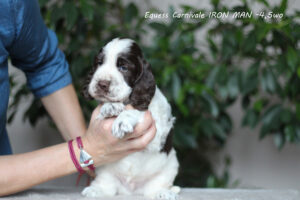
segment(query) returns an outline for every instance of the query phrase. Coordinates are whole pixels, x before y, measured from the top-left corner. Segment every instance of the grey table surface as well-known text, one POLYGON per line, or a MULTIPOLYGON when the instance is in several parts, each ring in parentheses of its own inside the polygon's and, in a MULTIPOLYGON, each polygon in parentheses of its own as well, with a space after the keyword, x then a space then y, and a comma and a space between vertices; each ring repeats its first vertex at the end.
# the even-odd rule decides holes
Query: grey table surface
MULTIPOLYGON (((300 191, 296 190, 287 190, 253 189, 209 189, 187 188, 183 188, 180 193, 179 200, 300 200, 300 191)), ((66 188, 50 187, 44 188, 39 187, 14 195, 0 198, 6 200, 71 200, 78 200, 76 199, 93 200, 146 200, 146 198, 139 196, 122 196, 99 198, 88 198, 81 196, 80 191, 83 189, 79 187, 75 188, 66 188)))

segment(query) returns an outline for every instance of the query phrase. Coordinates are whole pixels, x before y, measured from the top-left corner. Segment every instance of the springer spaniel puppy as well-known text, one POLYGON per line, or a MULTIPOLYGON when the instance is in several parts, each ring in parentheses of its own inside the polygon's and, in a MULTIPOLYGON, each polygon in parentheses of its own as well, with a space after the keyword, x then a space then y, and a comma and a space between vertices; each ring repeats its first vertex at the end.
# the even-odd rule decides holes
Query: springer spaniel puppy
POLYGON ((133 131, 136 124, 143 120, 144 111, 148 109, 151 113, 155 121, 157 130, 155 138, 148 145, 143 151, 134 153, 116 162, 102 166, 96 169, 97 176, 90 186, 86 187, 82 192, 83 196, 93 197, 138 194, 151 198, 170 200, 176 200, 180 189, 178 186, 173 186, 173 182, 178 172, 179 165, 174 148, 171 145, 171 134, 169 134, 175 120, 171 113, 171 108, 165 97, 156 85, 154 77, 152 73, 150 64, 145 60, 139 47, 133 40, 116 38, 103 47, 95 58, 93 69, 88 78, 87 84, 84 89, 84 96, 98 100, 102 105, 98 118, 101 119, 114 116, 118 116, 112 125, 112 133, 116 138, 121 138, 133 131), (132 110, 124 110, 126 104, 130 104, 136 109, 132 110))

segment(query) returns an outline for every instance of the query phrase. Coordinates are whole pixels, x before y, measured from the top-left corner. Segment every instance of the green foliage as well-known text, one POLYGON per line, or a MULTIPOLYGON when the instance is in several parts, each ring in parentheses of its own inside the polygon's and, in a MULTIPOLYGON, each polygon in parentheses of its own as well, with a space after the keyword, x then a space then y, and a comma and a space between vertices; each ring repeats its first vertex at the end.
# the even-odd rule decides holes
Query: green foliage
MULTIPOLYGON (((207 153, 218 150, 223 147, 232 128, 231 117, 227 114, 227 110, 237 99, 241 99, 241 104, 245 112, 242 122, 243 125, 253 128, 261 124, 260 139, 273 134, 275 146, 282 148, 286 142, 295 143, 300 141, 300 70, 299 47, 300 27, 296 20, 300 15, 299 11, 293 15, 286 15, 287 0, 283 0, 279 6, 271 7, 266 0, 258 0, 264 8, 263 12, 268 15, 271 10, 274 14, 281 12, 285 15, 282 19, 275 18, 267 19, 257 17, 236 19, 232 22, 219 19, 171 19, 167 22, 146 20, 135 4, 131 3, 125 5, 119 0, 113 1, 103 0, 57 1, 50 3, 44 0, 39 0, 43 16, 47 26, 55 31, 59 39, 60 47, 64 52, 69 63, 74 85, 76 89, 85 116, 88 121, 92 110, 98 105, 95 101, 86 101, 80 93, 85 78, 90 68, 93 59, 100 47, 113 38, 118 37, 129 37, 134 39, 139 43, 152 67, 158 85, 167 97, 177 118, 174 130, 174 144, 177 150, 181 166, 180 172, 177 179, 177 184, 191 186, 226 187, 230 182, 228 172, 229 161, 224 173, 221 177, 216 176, 207 153), (202 29, 213 20, 213 27, 209 26, 205 41, 208 52, 204 52, 199 49, 202 44, 196 36, 197 31, 202 29), (152 42, 147 43, 146 37, 152 42)), ((42 116, 46 114, 39 101, 34 100, 26 113, 24 117, 34 124, 42 116)), ((218 0, 212 0, 213 11, 251 11, 247 2, 243 1, 237 6, 231 9, 224 5, 218 0)), ((26 87, 22 86, 17 90, 16 95, 10 107, 9 121, 12 120, 21 98, 29 94, 26 87)), ((180 10, 185 13, 203 11, 184 4, 180 10)), ((170 7, 170 17, 175 9, 170 7)))
MULTIPOLYGON (((294 15, 287 15, 286 10, 288 1, 284 0, 279 5, 272 8, 266 1, 258 1, 267 7, 264 10, 265 18, 236 19, 234 23, 228 23, 219 21, 210 31, 208 38, 209 41, 214 41, 214 38, 221 37, 221 42, 217 49, 211 47, 211 53, 217 58, 216 67, 221 62, 229 73, 222 73, 222 78, 226 81, 217 80, 214 87, 224 101, 230 96, 231 91, 234 87, 231 86, 224 90, 225 85, 229 85, 232 78, 237 75, 238 84, 234 84, 237 90, 234 94, 240 93, 245 114, 243 121, 243 126, 249 126, 253 128, 260 124, 260 139, 273 134, 275 144, 279 149, 283 147, 286 142, 299 143, 300 139, 300 122, 299 113, 300 91, 299 85, 300 81, 300 77, 298 74, 300 62, 299 57, 300 50, 298 45, 300 37, 299 33, 300 29, 299 24, 295 18, 299 18, 299 13, 294 15), (275 17, 276 13, 283 13, 284 18, 280 19, 275 17), (273 18, 269 18, 271 12, 273 18)), ((244 5, 233 8, 233 10, 243 9, 244 10, 250 10, 246 3, 244 5)), ((219 11, 229 9, 219 5, 219 11)), ((211 73, 214 75, 214 69, 211 73)))
POLYGON ((225 157, 225 169, 222 175, 222 176, 219 177, 211 175, 207 178, 206 186, 210 188, 224 188, 229 186, 234 187, 236 187, 239 183, 239 181, 237 180, 232 183, 230 182, 229 169, 231 161, 229 157, 225 157))

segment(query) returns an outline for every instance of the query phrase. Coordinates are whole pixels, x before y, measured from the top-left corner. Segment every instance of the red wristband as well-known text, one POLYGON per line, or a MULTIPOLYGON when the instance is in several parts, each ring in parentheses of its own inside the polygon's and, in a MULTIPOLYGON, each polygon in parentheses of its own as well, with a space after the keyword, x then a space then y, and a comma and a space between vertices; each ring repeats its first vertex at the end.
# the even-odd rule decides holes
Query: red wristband
POLYGON ((77 170, 80 174, 84 174, 85 172, 82 168, 78 162, 78 161, 74 152, 73 146, 72 141, 73 143, 73 140, 69 140, 68 142, 68 146, 70 154, 71 160, 72 158, 73 163, 75 166, 77 170))

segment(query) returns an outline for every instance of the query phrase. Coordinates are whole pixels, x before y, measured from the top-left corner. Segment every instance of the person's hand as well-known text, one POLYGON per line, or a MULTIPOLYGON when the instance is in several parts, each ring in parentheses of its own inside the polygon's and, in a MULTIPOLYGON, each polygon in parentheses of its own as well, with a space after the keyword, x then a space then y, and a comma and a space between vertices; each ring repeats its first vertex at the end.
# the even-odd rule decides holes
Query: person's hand
MULTIPOLYGON (((135 128, 133 133, 127 134, 124 138, 120 139, 117 138, 112 135, 111 132, 112 125, 115 118, 111 118, 102 120, 96 119, 100 111, 100 106, 98 106, 93 112, 87 132, 87 133, 82 139, 84 144, 83 144, 88 153, 92 155, 95 165, 110 163, 120 159, 126 156, 131 153, 142 150, 149 144, 156 134, 156 130, 155 123, 150 112, 146 111, 142 122, 137 124, 135 128)), ((126 109, 133 109, 132 106, 126 106, 126 109)))

